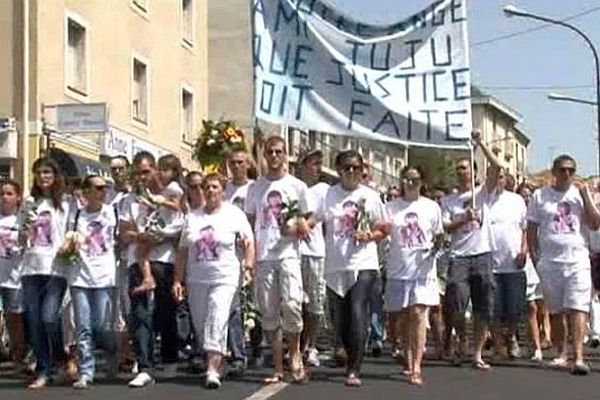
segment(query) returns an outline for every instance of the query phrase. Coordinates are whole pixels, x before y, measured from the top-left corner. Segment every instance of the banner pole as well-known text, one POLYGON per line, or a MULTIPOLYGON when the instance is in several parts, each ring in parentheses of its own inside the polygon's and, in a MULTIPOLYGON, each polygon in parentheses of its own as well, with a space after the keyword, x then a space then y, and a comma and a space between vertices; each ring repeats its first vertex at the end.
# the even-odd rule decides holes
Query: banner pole
POLYGON ((471 206, 474 210, 475 208, 475 186, 476 180, 475 173, 476 175, 475 166, 475 150, 472 142, 470 139, 469 144, 470 158, 471 180, 471 206))

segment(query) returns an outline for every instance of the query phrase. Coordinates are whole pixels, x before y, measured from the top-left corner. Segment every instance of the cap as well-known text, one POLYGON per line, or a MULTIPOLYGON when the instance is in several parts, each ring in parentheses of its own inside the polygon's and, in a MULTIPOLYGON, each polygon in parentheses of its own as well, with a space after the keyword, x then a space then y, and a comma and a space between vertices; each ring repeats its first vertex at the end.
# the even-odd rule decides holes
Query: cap
POLYGON ((322 157, 324 155, 323 154, 322 150, 318 149, 306 149, 300 151, 298 157, 298 162, 300 163, 304 163, 307 159, 311 157, 316 156, 322 157))

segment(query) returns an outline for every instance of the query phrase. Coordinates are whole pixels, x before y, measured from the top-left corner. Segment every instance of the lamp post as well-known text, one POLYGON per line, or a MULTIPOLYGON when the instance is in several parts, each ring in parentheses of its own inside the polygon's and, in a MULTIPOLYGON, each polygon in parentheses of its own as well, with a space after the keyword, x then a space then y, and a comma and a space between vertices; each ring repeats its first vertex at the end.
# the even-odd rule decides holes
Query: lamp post
MULTIPOLYGON (((503 10, 506 17, 510 17, 514 16, 528 18, 564 27, 574 32, 582 38, 587 44, 592 52, 594 59, 596 90, 596 102, 591 104, 596 105, 597 117, 597 127, 599 144, 598 153, 598 161, 599 175, 600 173, 600 60, 596 49, 591 39, 578 28, 575 26, 568 23, 545 16, 531 13, 520 9, 513 5, 506 5, 503 10)), ((574 100, 566 100, 566 95, 559 99, 560 100, 572 101, 574 100)))
POLYGON ((560 94, 553 93, 549 93, 547 97, 548 99, 556 101, 562 101, 579 103, 583 104, 596 106, 599 103, 592 101, 588 100, 569 96, 560 94))

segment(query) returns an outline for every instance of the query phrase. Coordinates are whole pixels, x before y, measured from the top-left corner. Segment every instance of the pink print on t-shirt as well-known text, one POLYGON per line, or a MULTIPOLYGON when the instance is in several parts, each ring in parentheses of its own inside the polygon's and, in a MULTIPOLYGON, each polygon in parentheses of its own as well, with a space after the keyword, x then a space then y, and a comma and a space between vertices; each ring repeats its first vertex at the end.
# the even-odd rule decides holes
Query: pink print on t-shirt
POLYGON ((32 242, 34 246, 44 247, 48 247, 52 246, 52 215, 50 211, 41 211, 38 216, 33 227, 32 234, 32 242))
POLYGON ((408 247, 408 248, 420 246, 424 244, 426 240, 425 235, 422 229, 419 225, 419 218, 417 214, 413 212, 410 212, 405 215, 404 221, 405 219, 406 225, 401 229, 400 242, 400 246, 403 247, 408 247))
POLYGON ((343 213, 340 219, 338 228, 335 234, 337 237, 344 238, 352 237, 355 232, 356 220, 359 208, 357 203, 349 200, 343 203, 342 207, 343 209, 343 213))
POLYGON ((108 246, 106 238, 103 234, 103 230, 104 226, 100 221, 91 221, 87 226, 88 231, 87 235, 85 239, 85 243, 87 247, 87 256, 100 256, 108 252, 108 246))
POLYGON ((571 205, 567 202, 559 202, 557 206, 557 213, 553 219, 554 223, 554 227, 555 233, 571 233, 575 232, 576 218, 571 212, 571 205))
POLYGON ((18 252, 17 244, 14 238, 13 231, 5 229, 1 229, 0 232, 0 258, 9 259, 16 255, 18 252))
POLYGON ((283 201, 281 193, 277 191, 273 190, 268 193, 266 199, 267 205, 263 208, 262 229, 279 229, 279 221, 283 207, 283 201))
POLYGON ((218 260, 218 243, 215 236, 214 229, 211 225, 203 228, 200 232, 199 238, 196 243, 197 257, 197 261, 214 261, 218 260))

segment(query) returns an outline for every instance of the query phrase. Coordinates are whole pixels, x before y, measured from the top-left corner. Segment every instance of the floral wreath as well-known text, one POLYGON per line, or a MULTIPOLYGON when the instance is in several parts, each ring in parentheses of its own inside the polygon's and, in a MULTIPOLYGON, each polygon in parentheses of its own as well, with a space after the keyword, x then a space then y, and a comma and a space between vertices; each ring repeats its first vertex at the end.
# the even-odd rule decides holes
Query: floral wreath
POLYGON ((194 152, 193 156, 201 165, 204 173, 218 172, 225 173, 225 159, 232 153, 239 151, 248 151, 248 147, 245 135, 241 129, 232 121, 228 120, 216 122, 209 120, 202 120, 203 127, 194 146, 194 152))

